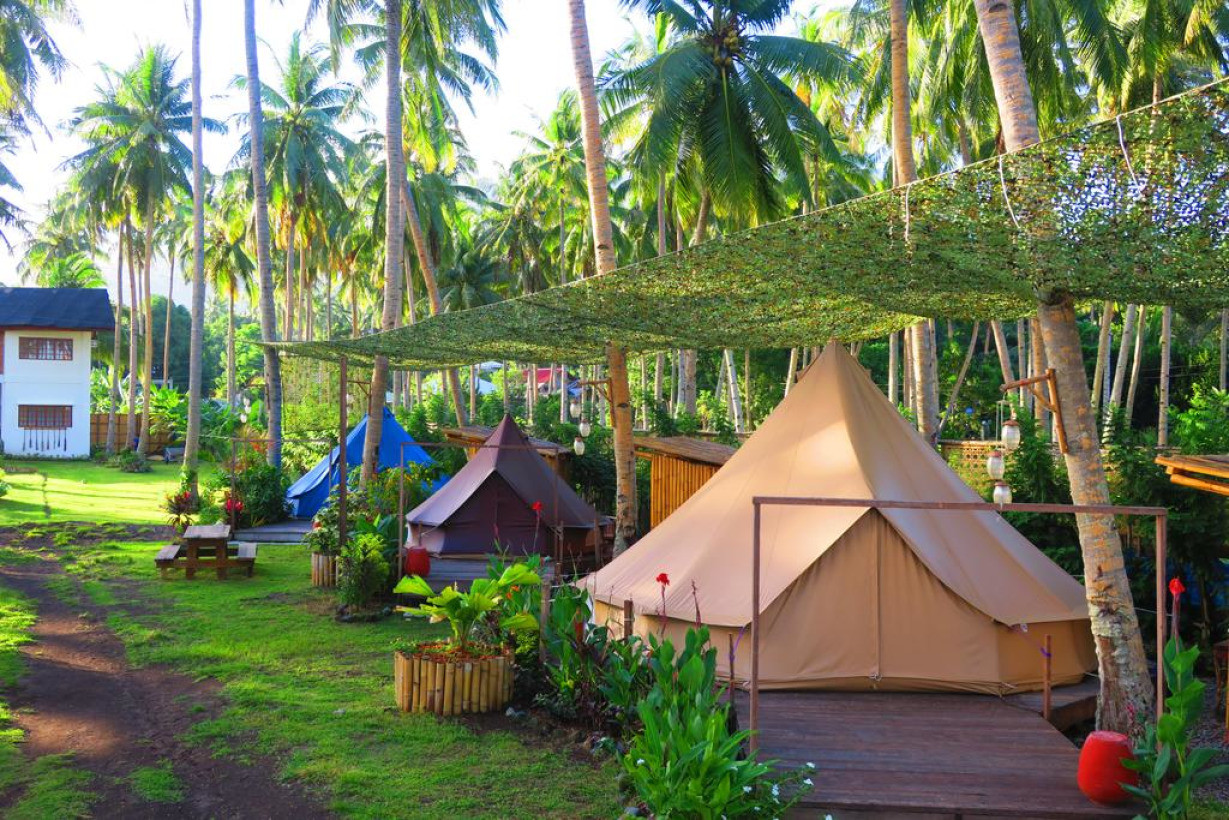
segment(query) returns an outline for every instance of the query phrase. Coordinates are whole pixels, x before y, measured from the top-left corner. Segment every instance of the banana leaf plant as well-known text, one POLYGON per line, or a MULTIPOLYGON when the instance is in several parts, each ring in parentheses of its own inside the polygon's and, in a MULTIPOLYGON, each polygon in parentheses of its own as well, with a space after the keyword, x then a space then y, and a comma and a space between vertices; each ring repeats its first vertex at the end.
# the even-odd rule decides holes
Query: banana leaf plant
POLYGON ((489 613, 497 613, 500 628, 506 630, 536 630, 538 626, 537 618, 520 603, 526 598, 510 594, 518 587, 540 583, 540 577, 525 563, 510 564, 497 578, 480 578, 473 581, 468 591, 461 591, 455 583, 436 594, 424 578, 416 575, 406 576, 394 587, 394 592, 422 596, 427 600, 418 607, 397 607, 398 611, 429 618, 431 623, 448 622, 452 630, 451 647, 461 654, 467 653, 477 624, 489 613))

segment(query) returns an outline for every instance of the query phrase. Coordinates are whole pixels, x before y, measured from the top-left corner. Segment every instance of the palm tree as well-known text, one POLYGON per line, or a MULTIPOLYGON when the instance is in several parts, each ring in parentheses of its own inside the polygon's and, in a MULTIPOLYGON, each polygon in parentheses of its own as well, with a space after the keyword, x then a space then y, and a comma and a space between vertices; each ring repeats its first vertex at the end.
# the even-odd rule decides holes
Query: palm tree
POLYGON ((206 281, 219 293, 225 296, 227 303, 227 379, 226 388, 227 402, 232 407, 236 405, 235 360, 235 303, 238 296, 243 293, 251 303, 255 301, 254 284, 254 264, 245 247, 248 236, 248 228, 245 216, 245 179, 229 176, 223 180, 221 191, 216 189, 211 196, 203 247, 203 270, 206 281))
MULTIPOLYGON (((673 41, 634 66, 617 69, 602 80, 603 91, 620 107, 642 107, 646 124, 631 151, 631 161, 650 179, 674 176, 676 203, 691 181, 696 205, 692 244, 703 241, 714 214, 742 227, 777 218, 789 211, 789 197, 813 203, 805 160, 809 152, 836 158, 838 152, 826 127, 784 79, 786 74, 835 84, 857 76, 852 58, 841 46, 770 33, 791 9, 790 0, 773 0, 752 4, 728 4, 703 0, 685 4, 655 0, 624 0, 624 4, 659 16, 676 35, 673 41)), ((694 412, 696 353, 688 350, 683 357, 683 402, 688 412, 694 412)))
MULTIPOLYGON (((1101 687, 1098 714, 1098 727, 1131 734, 1138 731, 1137 717, 1151 711, 1152 690, 1138 622, 1126 573, 1119 535, 1112 517, 1078 515, 1090 616, 1097 641, 1101 687)), ((1039 295, 1038 314, 1047 358, 1056 373, 1069 447, 1065 457, 1074 504, 1105 505, 1111 501, 1091 404, 1072 294, 1058 289, 1039 295)), ((1040 141, 1038 118, 1023 59, 1014 8, 992 0, 974 0, 996 98, 1006 149, 1011 152, 1040 141)))
MULTIPOLYGON (((261 334, 264 350, 267 416, 269 441, 268 462, 276 467, 281 465, 282 392, 279 355, 268 343, 277 342, 277 333, 270 253, 267 182, 262 151, 250 152, 253 213, 259 288, 259 303, 261 334)), ((244 34, 246 61, 246 82, 248 103, 249 145, 264 145, 263 129, 264 121, 260 91, 254 0, 244 0, 244 34)))
MULTIPOLYGON (((149 286, 154 250, 155 223, 173 189, 188 190, 186 170, 191 161, 191 153, 178 136, 191 130, 191 109, 186 97, 188 81, 175 78, 176 61, 161 46, 145 48, 131 67, 122 73, 108 70, 109 84, 100 90, 101 99, 76 110, 71 126, 90 146, 69 162, 88 176, 95 173, 103 175, 144 228, 143 279, 145 295, 145 356, 143 376, 144 392, 148 397, 152 384, 152 303, 149 286)), ((148 446, 150 413, 144 413, 137 450, 143 456, 148 446)), ((221 125, 211 120, 205 124, 212 130, 221 130, 221 125)))
POLYGON ((78 252, 53 260, 37 272, 36 281, 40 287, 53 288, 99 288, 105 286, 103 275, 91 257, 85 253, 78 252))
POLYGON ((57 80, 68 64, 47 27, 48 20, 72 20, 73 12, 71 0, 0 0, 0 118, 17 133, 28 133, 30 124, 39 124, 34 102, 41 74, 45 71, 57 80))
MULTIPOLYGON (((201 362, 204 342, 205 282, 205 241, 203 141, 204 122, 202 109, 201 70, 202 0, 192 0, 191 90, 192 124, 192 246, 193 252, 188 404, 188 412, 183 469, 191 494, 196 495, 201 426, 201 406, 203 391, 201 362)), ((233 299, 232 295, 228 340, 228 378, 233 380, 234 367, 233 352, 233 299)), ((233 381, 228 383, 232 391, 228 398, 233 398, 233 381)))
MULTIPOLYGON (((300 233, 306 233, 314 215, 335 205, 338 199, 337 179, 344 169, 346 155, 353 146, 337 127, 357 92, 347 83, 326 83, 326 53, 323 45, 303 49, 298 32, 292 36, 286 60, 277 62, 280 77, 276 84, 262 84, 261 94, 264 108, 264 163, 268 176, 273 207, 281 213, 285 239, 285 337, 292 340, 295 326, 295 275, 296 241, 300 233)), ((236 158, 238 163, 246 165, 251 147, 250 139, 245 139, 236 158)), ((245 86, 246 78, 236 78, 236 86, 245 86)), ((300 251, 300 262, 306 262, 306 254, 300 251)))
MULTIPOLYGON (((589 44, 584 0, 568 0, 574 68, 576 73, 591 219, 595 238, 594 251, 597 275, 608 273, 616 268, 605 153, 602 142, 601 123, 589 44)), ((616 475, 616 552, 621 552, 636 534, 635 456, 632 435, 631 404, 625 350, 609 342, 606 347, 616 475)))

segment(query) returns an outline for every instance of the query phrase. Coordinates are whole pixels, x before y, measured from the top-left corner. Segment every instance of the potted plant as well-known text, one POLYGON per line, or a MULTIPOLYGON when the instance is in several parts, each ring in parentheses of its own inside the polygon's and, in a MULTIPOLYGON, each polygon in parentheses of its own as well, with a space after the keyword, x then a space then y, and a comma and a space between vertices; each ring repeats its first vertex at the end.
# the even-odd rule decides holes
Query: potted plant
POLYGON ((448 622, 452 631, 450 639, 418 641, 394 652, 394 664, 396 700, 400 710, 408 712, 433 712, 439 715, 501 711, 511 699, 513 688, 513 651, 500 643, 486 643, 476 639, 475 632, 478 625, 493 621, 502 632, 538 628, 537 618, 525 608, 526 597, 512 594, 522 586, 540 584, 540 577, 525 563, 516 563, 505 568, 498 578, 481 578, 473 581, 468 591, 463 592, 454 584, 436 594, 423 578, 415 575, 402 578, 393 592, 421 596, 427 600, 418 607, 398 607, 399 611, 430 618, 432 623, 448 622))
POLYGON ((339 562, 338 558, 339 546, 339 530, 337 516, 333 506, 329 505, 322 508, 312 520, 312 527, 304 538, 304 543, 309 547, 311 556, 311 582, 313 587, 334 588, 338 585, 339 562))

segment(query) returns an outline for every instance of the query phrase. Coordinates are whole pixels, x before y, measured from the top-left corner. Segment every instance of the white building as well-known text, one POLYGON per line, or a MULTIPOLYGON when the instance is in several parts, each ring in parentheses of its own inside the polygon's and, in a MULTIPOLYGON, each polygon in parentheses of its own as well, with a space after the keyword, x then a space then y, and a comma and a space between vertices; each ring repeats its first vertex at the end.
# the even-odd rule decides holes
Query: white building
POLYGON ((87 457, 90 452, 90 374, 92 341, 97 331, 112 331, 115 323, 106 289, 0 288, 0 446, 5 454, 57 458, 87 457))

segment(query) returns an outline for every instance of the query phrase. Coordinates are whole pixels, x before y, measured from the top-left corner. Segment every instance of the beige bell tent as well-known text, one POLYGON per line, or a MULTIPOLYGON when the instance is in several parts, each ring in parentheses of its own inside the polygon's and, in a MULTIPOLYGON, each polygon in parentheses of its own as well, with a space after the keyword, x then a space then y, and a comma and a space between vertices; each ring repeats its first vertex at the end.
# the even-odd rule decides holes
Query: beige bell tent
MULTIPOLYGON (((763 508, 760 684, 765 688, 1006 692, 1041 688, 1043 635, 1052 635, 1054 684, 1075 683, 1096 664, 1083 587, 993 512, 816 507, 763 508)), ((830 344, 780 405, 723 468, 690 499, 636 545, 584 581, 596 599, 597 618, 618 624, 624 600, 633 600, 637 633, 660 630, 663 605, 659 573, 668 575, 664 607, 667 634, 677 639, 698 617, 710 627, 724 676, 728 673, 728 636, 742 637, 736 652, 735 677, 746 682, 750 667, 752 497, 756 495, 833 497, 931 501, 975 501, 980 499, 896 411, 858 363, 838 344, 830 344)))

